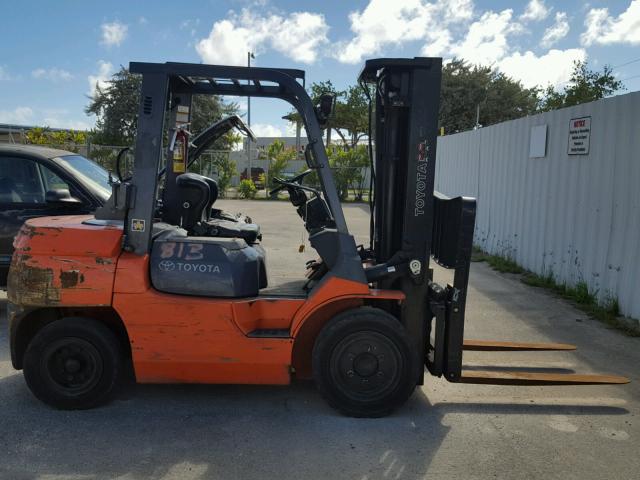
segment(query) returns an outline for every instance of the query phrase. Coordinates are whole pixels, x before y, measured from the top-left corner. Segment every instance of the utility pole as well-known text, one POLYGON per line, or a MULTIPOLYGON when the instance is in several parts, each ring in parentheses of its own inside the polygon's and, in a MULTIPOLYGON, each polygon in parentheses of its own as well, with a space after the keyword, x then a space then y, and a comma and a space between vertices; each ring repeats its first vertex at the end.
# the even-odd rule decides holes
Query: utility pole
MULTIPOLYGON (((248 161, 247 174, 247 179, 253 180, 252 173, 252 169, 251 162, 252 164, 251 153, 251 142, 249 138, 250 137, 246 137, 247 147, 247 157, 248 161)), ((249 95, 247 98, 247 114, 248 126, 251 127, 251 98, 249 95)), ((251 68, 251 59, 256 57, 252 52, 248 51, 247 54, 247 66, 251 68)), ((247 85, 251 85, 251 80, 247 80, 247 85)))
POLYGON ((296 126, 296 160, 300 160, 301 140, 301 132, 302 124, 297 113, 292 113, 282 117, 282 119, 286 120, 290 122, 295 122, 296 126))
POLYGON ((488 93, 488 85, 484 85, 484 97, 483 99, 478 101, 476 111, 476 120, 474 128, 474 130, 478 130, 481 126, 480 121, 480 105, 481 103, 485 103, 487 101, 488 93))

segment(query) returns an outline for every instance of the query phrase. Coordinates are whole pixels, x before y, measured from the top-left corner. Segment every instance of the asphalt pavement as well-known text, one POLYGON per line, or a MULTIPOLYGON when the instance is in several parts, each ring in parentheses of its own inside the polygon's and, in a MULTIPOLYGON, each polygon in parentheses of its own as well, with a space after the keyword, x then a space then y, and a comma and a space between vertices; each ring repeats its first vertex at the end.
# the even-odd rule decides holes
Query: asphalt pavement
MULTIPOLYGON (((401 410, 382 420, 345 418, 327 406, 309 382, 285 387, 252 386, 130 385, 109 405, 89 411, 59 412, 39 403, 27 389, 21 373, 11 369, 4 306, 0 322, 0 479, 244 479, 509 479, 640 479, 640 340, 611 329, 543 290, 523 285, 517 276, 498 274, 482 263, 472 264, 465 337, 481 339, 564 342, 578 345, 576 352, 514 353, 468 352, 463 359, 467 368, 481 370, 493 365, 505 370, 527 366, 546 372, 611 373, 631 377, 632 384, 617 386, 511 387, 452 384, 430 376, 401 410)), ((302 224, 291 204, 282 202, 220 200, 224 209, 246 212, 262 225, 270 272, 274 279, 295 279, 304 273, 304 261, 315 256, 304 239, 302 224), (298 253, 300 243, 306 243, 305 252, 298 253)), ((367 206, 349 204, 344 207, 351 230, 362 243, 368 236, 367 206)), ((445 281, 449 273, 437 268, 436 279, 445 281)), ((0 292, 0 305, 6 301, 0 292)))

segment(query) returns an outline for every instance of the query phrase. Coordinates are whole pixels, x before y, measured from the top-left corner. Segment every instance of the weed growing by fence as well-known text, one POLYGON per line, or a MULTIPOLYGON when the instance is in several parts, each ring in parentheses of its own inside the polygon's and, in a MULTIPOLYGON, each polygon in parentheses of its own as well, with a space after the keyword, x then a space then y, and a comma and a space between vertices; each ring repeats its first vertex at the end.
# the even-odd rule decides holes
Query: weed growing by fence
POLYGON ((557 283, 552 271, 540 276, 523 268, 511 259, 489 254, 474 246, 472 256, 472 261, 479 262, 485 262, 495 270, 504 273, 522 274, 521 281, 530 286, 546 289, 569 301, 573 302, 576 307, 590 316, 622 331, 629 336, 640 336, 639 332, 620 320, 619 304, 617 298, 609 296, 602 302, 598 302, 597 292, 590 291, 586 282, 582 281, 573 286, 557 283))

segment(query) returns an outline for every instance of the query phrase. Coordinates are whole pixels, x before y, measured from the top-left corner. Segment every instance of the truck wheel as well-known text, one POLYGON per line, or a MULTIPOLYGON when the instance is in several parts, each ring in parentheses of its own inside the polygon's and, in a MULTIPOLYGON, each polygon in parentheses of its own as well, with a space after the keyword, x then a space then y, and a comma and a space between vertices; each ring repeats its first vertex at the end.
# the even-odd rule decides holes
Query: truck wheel
POLYGON ((316 340, 313 352, 313 373, 315 382, 320 392, 330 405, 346 415, 357 417, 379 417, 387 415, 395 409, 405 403, 415 389, 420 363, 410 340, 402 325, 391 315, 379 309, 367 307, 362 307, 341 313, 325 325, 316 340))
POLYGON ((40 400, 56 408, 63 409, 88 409, 108 401, 116 386, 122 372, 122 354, 118 340, 106 326, 97 321, 87 318, 65 318, 51 323, 42 328, 30 342, 25 353, 23 365, 25 380, 32 393, 40 400))

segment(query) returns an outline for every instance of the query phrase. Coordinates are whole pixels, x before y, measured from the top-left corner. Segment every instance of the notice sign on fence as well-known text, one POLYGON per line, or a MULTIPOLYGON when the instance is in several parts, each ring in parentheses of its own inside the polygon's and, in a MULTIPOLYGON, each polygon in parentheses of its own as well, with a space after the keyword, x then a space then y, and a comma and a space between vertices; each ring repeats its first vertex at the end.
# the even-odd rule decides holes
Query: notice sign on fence
POLYGON ((570 120, 568 142, 568 155, 586 155, 589 153, 590 141, 590 129, 591 117, 582 117, 580 118, 575 118, 570 120))

